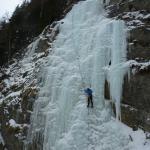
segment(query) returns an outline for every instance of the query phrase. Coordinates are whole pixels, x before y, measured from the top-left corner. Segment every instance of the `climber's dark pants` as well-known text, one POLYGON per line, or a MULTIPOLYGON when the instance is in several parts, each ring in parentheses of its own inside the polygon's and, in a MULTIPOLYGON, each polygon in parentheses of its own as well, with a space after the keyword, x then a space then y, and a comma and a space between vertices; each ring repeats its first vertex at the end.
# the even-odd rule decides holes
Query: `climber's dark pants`
POLYGON ((88 97, 88 103, 87 107, 89 107, 90 103, 92 108, 93 108, 93 97, 94 96, 90 95, 88 97))

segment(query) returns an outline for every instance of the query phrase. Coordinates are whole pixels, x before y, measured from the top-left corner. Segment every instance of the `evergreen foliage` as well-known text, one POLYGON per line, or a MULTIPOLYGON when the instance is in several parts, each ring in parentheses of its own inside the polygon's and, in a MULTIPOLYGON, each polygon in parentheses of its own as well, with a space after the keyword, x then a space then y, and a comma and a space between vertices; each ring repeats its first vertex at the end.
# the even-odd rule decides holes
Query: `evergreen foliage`
POLYGON ((14 55, 22 53, 22 50, 32 41, 33 37, 37 36, 43 29, 46 25, 50 24, 54 21, 56 21, 60 19, 64 14, 65 13, 63 13, 67 6, 72 3, 78 1, 76 0, 31 0, 30 2, 24 1, 24 2, 21 6, 17 6, 11 18, 7 21, 5 20, 1 21, 0 26, 0 66, 1 66, 7 63, 14 55))

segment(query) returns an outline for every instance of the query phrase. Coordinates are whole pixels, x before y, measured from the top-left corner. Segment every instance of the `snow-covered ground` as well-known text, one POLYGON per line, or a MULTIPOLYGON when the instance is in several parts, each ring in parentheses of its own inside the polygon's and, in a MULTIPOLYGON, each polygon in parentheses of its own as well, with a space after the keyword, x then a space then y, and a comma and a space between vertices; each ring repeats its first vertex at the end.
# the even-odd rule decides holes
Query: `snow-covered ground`
POLYGON ((102 1, 98 0, 85 0, 87 1, 82 1, 75 5, 71 11, 61 22, 60 28, 60 32, 52 46, 53 53, 48 56, 48 63, 43 69, 43 77, 41 81, 41 88, 38 100, 35 102, 34 111, 32 117, 32 122, 28 137, 28 142, 31 142, 31 140, 40 138, 43 139, 43 150, 148 150, 150 146, 143 131, 138 131, 134 132, 129 128, 118 121, 117 119, 113 118, 109 103, 106 103, 104 97, 104 87, 105 79, 109 80, 110 86, 111 96, 116 105, 117 118, 120 118, 120 101, 122 90, 123 77, 127 70, 127 68, 122 66, 126 61, 126 30, 123 21, 117 21, 105 18, 105 12, 103 9, 102 1), (86 98, 83 93, 84 87, 90 87, 90 85, 94 92, 94 108, 87 109, 86 104, 86 98), (105 67, 109 68, 107 73, 105 67))
POLYGON ((146 12, 142 11, 144 12, 140 11, 134 11, 132 12, 126 12, 122 14, 122 19, 127 20, 128 20, 126 23, 129 29, 133 29, 139 27, 145 26, 145 21, 149 19, 150 19, 150 14, 149 13, 143 14, 146 12))

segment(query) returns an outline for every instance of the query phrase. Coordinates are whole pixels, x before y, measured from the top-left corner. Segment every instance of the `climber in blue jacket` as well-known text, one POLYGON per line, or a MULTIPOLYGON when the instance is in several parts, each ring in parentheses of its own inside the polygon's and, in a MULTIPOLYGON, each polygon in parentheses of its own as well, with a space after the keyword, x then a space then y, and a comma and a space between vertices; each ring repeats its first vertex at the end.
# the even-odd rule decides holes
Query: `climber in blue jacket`
POLYGON ((93 94, 92 96, 93 91, 89 88, 86 88, 84 91, 87 96, 88 104, 87 106, 88 108, 91 103, 91 108, 93 108, 93 94))

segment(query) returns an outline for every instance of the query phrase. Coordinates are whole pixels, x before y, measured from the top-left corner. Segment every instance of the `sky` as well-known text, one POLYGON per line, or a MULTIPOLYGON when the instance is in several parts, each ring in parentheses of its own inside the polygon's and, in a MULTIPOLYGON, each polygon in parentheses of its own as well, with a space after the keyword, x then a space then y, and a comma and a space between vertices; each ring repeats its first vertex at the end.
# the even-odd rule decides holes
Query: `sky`
POLYGON ((18 4, 20 4, 25 0, 0 0, 0 20, 4 15, 5 17, 6 12, 10 13, 9 14, 10 17, 12 13, 18 4))

